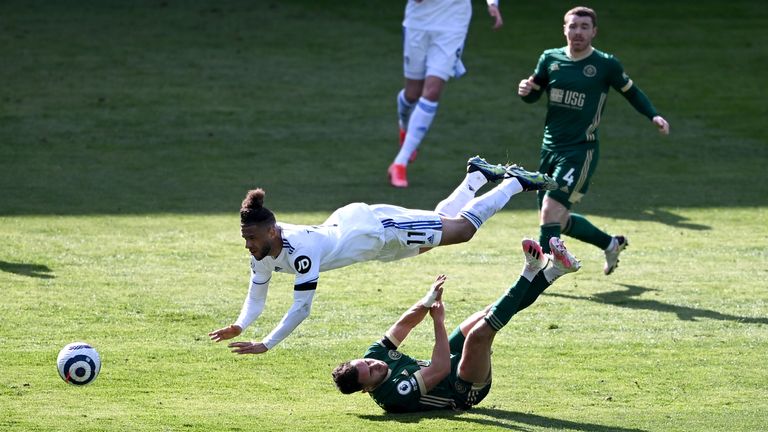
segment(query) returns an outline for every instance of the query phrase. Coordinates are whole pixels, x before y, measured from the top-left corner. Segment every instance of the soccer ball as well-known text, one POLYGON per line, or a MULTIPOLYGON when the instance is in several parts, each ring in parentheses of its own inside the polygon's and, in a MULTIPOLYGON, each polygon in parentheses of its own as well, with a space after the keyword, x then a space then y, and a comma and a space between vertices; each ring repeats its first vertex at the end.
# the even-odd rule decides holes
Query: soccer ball
POLYGON ((101 363, 98 352, 88 344, 84 342, 74 342, 67 345, 58 353, 57 364, 59 374, 62 379, 69 384, 76 385, 86 385, 93 381, 99 374, 101 363))

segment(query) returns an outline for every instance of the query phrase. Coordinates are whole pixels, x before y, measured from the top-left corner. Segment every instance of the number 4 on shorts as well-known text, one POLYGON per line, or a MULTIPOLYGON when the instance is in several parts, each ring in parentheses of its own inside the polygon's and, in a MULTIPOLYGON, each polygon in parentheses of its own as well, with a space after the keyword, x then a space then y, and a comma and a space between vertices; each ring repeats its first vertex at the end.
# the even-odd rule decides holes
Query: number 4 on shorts
POLYGON ((574 181, 573 174, 575 170, 576 169, 572 168, 561 178, 567 182, 568 186, 570 186, 572 185, 574 181))

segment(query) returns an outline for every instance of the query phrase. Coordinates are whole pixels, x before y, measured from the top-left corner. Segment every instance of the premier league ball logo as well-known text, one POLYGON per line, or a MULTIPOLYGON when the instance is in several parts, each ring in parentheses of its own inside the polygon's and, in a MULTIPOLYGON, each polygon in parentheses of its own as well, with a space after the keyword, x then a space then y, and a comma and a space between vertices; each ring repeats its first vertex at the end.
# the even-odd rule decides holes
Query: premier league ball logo
POLYGON ((76 385, 86 385, 93 381, 99 374, 101 364, 99 354, 89 344, 82 342, 75 342, 65 346, 60 352, 57 359, 57 365, 59 374, 62 379, 69 384, 76 385))

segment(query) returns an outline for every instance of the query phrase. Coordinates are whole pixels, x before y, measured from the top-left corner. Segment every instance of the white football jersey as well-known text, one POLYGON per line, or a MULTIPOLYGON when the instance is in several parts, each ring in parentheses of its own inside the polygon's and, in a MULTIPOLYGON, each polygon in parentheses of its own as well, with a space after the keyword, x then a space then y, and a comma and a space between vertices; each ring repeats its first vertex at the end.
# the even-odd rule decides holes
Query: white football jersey
POLYGON ((471 0, 423 0, 421 1, 409 0, 406 6, 403 26, 410 29, 438 31, 460 31, 467 32, 472 14, 472 9, 471 0))
POLYGON ((287 273, 296 275, 295 286, 318 281, 319 272, 343 267, 355 263, 375 259, 385 242, 385 230, 379 218, 375 216, 368 205, 361 203, 354 203, 338 209, 321 225, 298 225, 283 223, 277 223, 282 230, 283 248, 277 258, 268 256, 259 261, 251 257, 252 283, 264 283, 269 280, 273 271, 287 273))

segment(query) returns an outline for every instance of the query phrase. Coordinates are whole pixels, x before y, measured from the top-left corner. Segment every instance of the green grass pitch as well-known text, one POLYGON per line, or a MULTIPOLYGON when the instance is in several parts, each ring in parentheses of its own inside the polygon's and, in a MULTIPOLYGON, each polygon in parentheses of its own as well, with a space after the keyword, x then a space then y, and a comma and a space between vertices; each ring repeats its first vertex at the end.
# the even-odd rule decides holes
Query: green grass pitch
MULTIPOLYGON (((616 54, 632 77, 671 123, 672 135, 663 138, 614 91, 601 126, 601 164, 588 196, 576 209, 610 232, 627 234, 631 242, 614 276, 602 276, 602 253, 575 240, 565 240, 584 265, 580 272, 562 279, 499 333, 494 346, 494 387, 486 400, 470 412, 387 416, 365 395, 341 396, 330 381, 330 371, 337 363, 357 356, 427 289, 436 273, 446 272, 447 325, 452 328, 470 313, 491 302, 515 280, 522 263, 519 240, 538 233, 534 196, 521 194, 482 228, 472 243, 437 250, 414 259, 387 264, 367 263, 323 274, 310 319, 267 355, 237 357, 205 335, 235 319, 247 290, 248 258, 239 234, 237 209, 246 189, 261 185, 280 221, 319 223, 339 206, 355 200, 430 209, 461 180, 465 159, 474 155, 536 167, 544 112, 543 102, 527 106, 516 97, 517 82, 531 72, 542 49, 563 45, 562 14, 573 5, 557 1, 501 2, 506 27, 494 33, 481 1, 477 1, 464 59, 470 74, 447 85, 435 123, 409 172, 412 187, 398 191, 387 185, 385 171, 396 151, 395 96, 401 85, 401 26, 404 1, 94 1, 0 1, 0 401, 0 431, 430 431, 760 431, 768 428, 768 208, 766 109, 762 72, 768 68, 766 10, 762 1, 590 2, 599 14, 597 47, 616 54), (57 350, 77 339, 92 343, 103 357, 102 374, 87 388, 68 386, 56 375, 57 350)), ((258 339, 271 330, 291 303, 291 278, 275 275, 265 313, 240 339, 258 339)), ((402 351, 428 359, 432 345, 430 324, 409 336, 402 351)))

